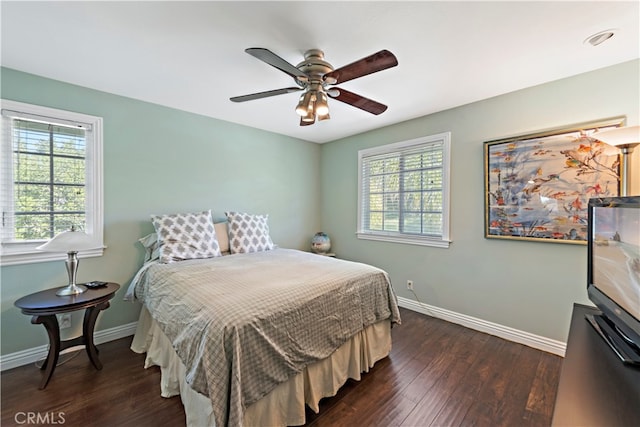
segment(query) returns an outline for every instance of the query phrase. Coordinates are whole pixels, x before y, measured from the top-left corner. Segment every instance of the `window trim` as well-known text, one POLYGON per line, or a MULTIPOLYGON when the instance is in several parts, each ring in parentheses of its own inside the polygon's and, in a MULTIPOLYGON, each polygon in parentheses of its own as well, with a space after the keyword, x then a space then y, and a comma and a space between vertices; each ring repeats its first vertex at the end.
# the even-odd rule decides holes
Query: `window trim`
MULTIPOLYGON (((88 170, 92 171, 87 179, 86 185, 90 185, 90 191, 93 197, 89 195, 86 210, 88 228, 84 231, 93 238, 95 248, 79 252, 77 257, 82 258, 102 256, 104 251, 103 172, 103 119, 100 117, 64 110, 40 106, 9 100, 1 99, 2 113, 6 110, 23 117, 33 119, 41 118, 45 121, 64 123, 82 123, 91 127, 92 135, 91 147, 87 149, 86 165, 88 170)), ((47 240, 24 242, 0 242, 0 265, 3 266, 62 260, 67 258, 66 254, 39 251, 35 248, 47 240)), ((0 147, 0 162, 3 166, 3 174, 10 174, 10 170, 5 165, 12 160, 11 144, 5 140, 10 137, 7 129, 3 129, 0 147)), ((3 175, 2 180, 13 178, 3 175)), ((3 113, 2 120, 4 127, 5 121, 3 113)))
POLYGON ((398 243, 445 248, 449 247, 451 242, 450 237, 450 151, 451 131, 437 134, 361 150, 358 151, 358 187, 357 226, 356 237, 360 239, 398 243), (443 229, 441 237, 437 237, 396 232, 364 230, 363 211, 363 184, 362 180, 363 170, 363 159, 370 156, 387 154, 405 150, 415 146, 427 144, 442 141, 443 167, 443 204, 442 209, 443 229))

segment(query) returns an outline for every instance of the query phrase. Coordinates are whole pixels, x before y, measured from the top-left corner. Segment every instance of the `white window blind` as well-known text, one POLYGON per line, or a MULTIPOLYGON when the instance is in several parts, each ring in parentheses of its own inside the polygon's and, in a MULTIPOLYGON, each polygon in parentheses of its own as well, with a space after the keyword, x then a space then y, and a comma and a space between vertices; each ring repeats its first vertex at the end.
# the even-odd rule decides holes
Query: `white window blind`
POLYGON ((449 240, 448 222, 449 156, 449 147, 450 133, 436 135, 359 151, 359 202, 358 237, 367 239, 382 240, 437 246, 448 246, 449 240))
POLYGON ((86 229, 85 212, 85 171, 86 145, 85 130, 81 128, 74 128, 20 119, 13 119, 11 124, 12 156, 12 179, 8 182, 9 188, 6 194, 13 194, 13 209, 3 209, 3 241, 46 240, 74 225, 82 229, 86 229))
POLYGON ((2 119, 3 126, 0 183, 0 202, 2 210, 0 239, 2 244, 2 265, 17 264, 51 259, 51 255, 35 250, 38 245, 72 226, 84 231, 95 240, 96 249, 84 255, 98 255, 102 253, 102 165, 101 118, 3 100, 2 119))

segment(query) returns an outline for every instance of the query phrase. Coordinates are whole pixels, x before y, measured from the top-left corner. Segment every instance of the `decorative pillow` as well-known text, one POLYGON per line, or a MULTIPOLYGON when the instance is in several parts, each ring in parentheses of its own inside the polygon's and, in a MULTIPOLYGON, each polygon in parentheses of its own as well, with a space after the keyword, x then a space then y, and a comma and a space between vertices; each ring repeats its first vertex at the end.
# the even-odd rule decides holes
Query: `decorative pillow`
POLYGON ((246 213, 228 212, 224 212, 228 219, 229 241, 230 250, 232 254, 241 253, 260 252, 274 249, 274 245, 269 234, 268 219, 268 215, 251 215, 246 213))
POLYGON ((229 245, 228 224, 227 222, 222 222, 218 223, 214 223, 216 233, 216 237, 219 245, 220 250, 222 254, 228 254, 230 251, 229 245))
POLYGON ((161 263, 168 263, 192 259, 209 258, 221 255, 210 210, 202 212, 164 215, 151 215, 152 221, 158 237, 158 242, 161 263))
POLYGON ((152 233, 137 240, 142 244, 145 249, 145 254, 144 261, 145 263, 152 260, 159 259, 158 237, 157 233, 152 233))

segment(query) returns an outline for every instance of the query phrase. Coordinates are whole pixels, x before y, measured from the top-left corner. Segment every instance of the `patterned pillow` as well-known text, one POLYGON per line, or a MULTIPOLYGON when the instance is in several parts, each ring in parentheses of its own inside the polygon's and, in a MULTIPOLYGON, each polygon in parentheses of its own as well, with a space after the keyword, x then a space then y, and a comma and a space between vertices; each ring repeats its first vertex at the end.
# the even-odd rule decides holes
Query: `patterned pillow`
POLYGON ((192 259, 217 257, 221 255, 210 210, 202 212, 164 215, 151 215, 152 221, 158 237, 161 263, 168 263, 192 259))
POLYGON ((268 215, 252 215, 245 213, 229 212, 225 212, 228 221, 229 239, 230 252, 233 254, 240 253, 260 252, 274 249, 274 244, 269 235, 268 219, 268 215))

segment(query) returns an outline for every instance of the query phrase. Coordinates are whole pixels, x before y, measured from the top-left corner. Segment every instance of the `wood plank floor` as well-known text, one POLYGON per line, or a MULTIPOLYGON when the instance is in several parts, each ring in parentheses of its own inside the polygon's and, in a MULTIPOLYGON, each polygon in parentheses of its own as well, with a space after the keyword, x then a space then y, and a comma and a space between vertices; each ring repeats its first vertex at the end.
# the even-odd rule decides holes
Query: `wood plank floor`
MULTIPOLYGON (((562 358, 401 308, 403 324, 393 329, 393 349, 390 357, 382 360, 358 382, 350 380, 334 397, 322 400, 319 415, 307 410, 308 426, 550 426, 562 358)), ((50 424, 65 424, 71 426, 178 426, 186 424, 180 397, 161 398, 159 388, 160 371, 156 368, 143 369, 144 357, 129 350, 131 337, 99 345, 103 370, 95 371, 84 352, 57 368, 46 390, 38 390, 40 372, 35 366, 29 365, 3 372, 1 376, 1 426, 26 425, 27 416, 47 418, 50 424)))

